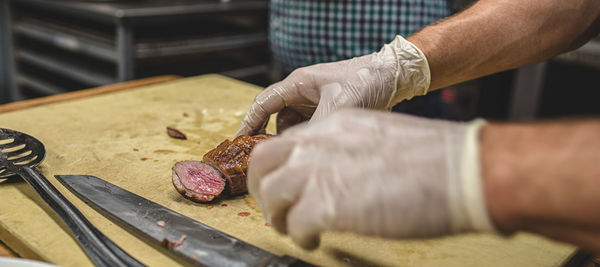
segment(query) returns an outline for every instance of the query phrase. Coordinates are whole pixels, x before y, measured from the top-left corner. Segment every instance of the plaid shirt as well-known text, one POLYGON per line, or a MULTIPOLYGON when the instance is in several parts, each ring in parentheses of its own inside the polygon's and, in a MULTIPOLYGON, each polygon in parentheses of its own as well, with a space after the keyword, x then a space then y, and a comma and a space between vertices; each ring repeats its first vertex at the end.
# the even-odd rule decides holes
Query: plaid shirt
POLYGON ((270 0, 270 38, 271 48, 276 61, 280 65, 282 72, 287 73, 299 67, 325 62, 337 61, 370 53, 379 50, 383 44, 391 42, 397 34, 407 36, 427 25, 435 21, 450 15, 450 6, 446 0, 270 0))

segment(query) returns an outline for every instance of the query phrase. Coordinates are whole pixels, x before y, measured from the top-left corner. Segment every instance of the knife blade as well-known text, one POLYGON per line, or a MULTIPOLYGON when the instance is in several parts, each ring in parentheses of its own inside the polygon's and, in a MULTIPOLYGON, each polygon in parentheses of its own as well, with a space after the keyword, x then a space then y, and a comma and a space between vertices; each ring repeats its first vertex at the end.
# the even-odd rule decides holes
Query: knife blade
POLYGON ((99 212, 125 226, 126 229, 131 230, 149 240, 166 247, 168 252, 180 257, 193 264, 203 266, 314 266, 289 256, 279 256, 228 235, 200 222, 190 218, 94 176, 84 175, 54 175, 58 180, 72 192, 99 212), (164 227, 159 226, 159 221, 164 222, 164 227))

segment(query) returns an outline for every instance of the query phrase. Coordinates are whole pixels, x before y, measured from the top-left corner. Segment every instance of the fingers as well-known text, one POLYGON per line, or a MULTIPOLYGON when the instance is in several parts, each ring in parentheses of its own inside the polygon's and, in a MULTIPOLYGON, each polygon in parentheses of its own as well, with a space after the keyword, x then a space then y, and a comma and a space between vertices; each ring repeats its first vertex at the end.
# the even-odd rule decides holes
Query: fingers
POLYGON ((281 233, 287 233, 287 214, 290 208, 298 199, 306 183, 306 177, 304 174, 308 167, 304 164, 293 166, 288 164, 276 170, 264 178, 260 186, 260 193, 264 207, 263 211, 274 228, 281 233))
POLYGON ((295 144, 293 140, 274 137, 257 144, 254 148, 251 153, 248 169, 248 190, 258 203, 260 207, 264 210, 264 202, 260 193, 260 185, 262 180, 270 173, 286 163, 289 157, 295 144))
MULTIPOLYGON (((258 202, 266 218, 279 232, 286 233, 286 215, 289 208, 297 199, 305 183, 304 173, 306 172, 308 165, 300 160, 294 160, 294 152, 296 141, 291 138, 276 138, 263 142, 255 147, 252 153, 248 173, 248 188, 250 193, 258 202)), ((297 149, 295 154, 301 153, 297 149)))
POLYGON ((323 146, 307 143, 301 136, 276 138, 275 142, 264 142, 253 151, 252 159, 249 170, 249 191, 257 200, 266 218, 278 232, 289 234, 296 243, 306 249, 315 249, 319 244, 319 233, 326 228, 333 217, 334 203, 332 197, 332 189, 322 174, 324 170, 317 168, 317 163, 327 160, 327 155, 319 151, 323 146), (304 146, 297 146, 297 142, 303 142, 304 146))
MULTIPOLYGON (((276 230, 284 234, 289 234, 294 242, 300 246, 307 249, 313 249, 319 246, 319 235, 322 230, 326 229, 327 223, 327 218, 331 218, 326 211, 331 210, 322 206, 332 207, 331 200, 326 200, 320 195, 325 193, 314 185, 310 185, 311 181, 313 183, 324 182, 320 178, 317 170, 311 169, 311 165, 306 162, 300 162, 299 164, 289 163, 267 175, 260 183, 259 190, 263 205, 262 207, 265 215, 276 230)), ((304 153, 295 151, 291 154, 302 154, 304 153)), ((327 186, 323 186, 325 191, 328 191, 327 186)), ((296 158, 296 156, 291 156, 290 159, 296 158)))
POLYGON ((318 247, 320 243, 320 233, 328 228, 335 216, 335 208, 330 189, 327 183, 323 178, 313 174, 307 183, 297 203, 292 207, 287 215, 287 221, 288 233, 293 241, 305 249, 314 249, 318 247))
POLYGON ((304 198, 298 204, 293 207, 288 215, 288 231, 291 238, 294 242, 303 248, 311 250, 317 248, 320 243, 320 232, 325 230, 324 217, 314 214, 315 210, 321 209, 317 207, 311 202, 304 198))
POLYGON ((271 114, 278 112, 286 106, 286 96, 290 96, 284 92, 289 89, 288 82, 284 81, 274 84, 270 86, 258 94, 242 122, 236 136, 245 135, 251 135, 260 131, 263 130, 266 125, 267 121, 271 114))
POLYGON ((341 109, 355 107, 370 107, 362 103, 360 90, 356 88, 356 85, 350 84, 343 86, 339 83, 331 83, 321 87, 321 96, 317 107, 310 121, 310 123, 324 118, 341 109))
MULTIPOLYGON (((292 238, 301 246, 308 249, 316 248, 319 244, 318 235, 323 227, 322 211, 315 217, 311 210, 319 210, 311 202, 305 199, 317 198, 317 204, 322 203, 322 197, 309 194, 302 196, 310 177, 318 177, 318 170, 313 169, 315 160, 320 161, 322 157, 317 156, 314 159, 314 148, 308 147, 296 147, 299 138, 287 138, 277 137, 258 144, 252 152, 248 173, 248 188, 250 193, 258 202, 265 216, 277 231, 284 233, 293 233, 292 238)), ((323 192, 313 192, 318 195, 323 192)))

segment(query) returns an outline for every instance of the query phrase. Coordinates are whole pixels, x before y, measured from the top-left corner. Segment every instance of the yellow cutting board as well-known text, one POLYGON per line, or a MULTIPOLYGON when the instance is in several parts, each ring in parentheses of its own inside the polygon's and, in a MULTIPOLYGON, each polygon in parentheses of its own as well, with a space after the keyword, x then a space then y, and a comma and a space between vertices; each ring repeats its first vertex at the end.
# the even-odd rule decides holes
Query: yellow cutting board
MULTIPOLYGON (((179 264, 155 248, 145 243, 92 209, 63 187, 52 175, 59 174, 87 174, 97 176, 144 197, 276 254, 287 254, 322 266, 558 266, 576 250, 572 246, 556 243, 537 236, 522 234, 509 238, 475 234, 421 241, 387 240, 340 233, 325 233, 320 249, 311 252, 300 249, 286 237, 278 234, 266 224, 255 202, 246 195, 209 204, 198 204, 185 199, 175 191, 171 183, 171 168, 175 162, 183 160, 200 160, 203 154, 227 138, 232 138, 240 122, 252 101, 261 88, 217 75, 205 75, 126 91, 0 114, 0 127, 16 129, 37 137, 45 144, 47 151, 46 158, 39 168, 46 177, 98 228, 137 259, 150 266, 171 266, 179 264), (166 135, 166 126, 174 127, 187 134, 188 140, 175 140, 166 135), (249 216, 237 216, 241 212, 250 212, 249 216)), ((46 261, 63 266, 91 266, 90 262, 71 236, 67 228, 53 212, 25 182, 0 180, 0 238, 23 256, 46 261)))

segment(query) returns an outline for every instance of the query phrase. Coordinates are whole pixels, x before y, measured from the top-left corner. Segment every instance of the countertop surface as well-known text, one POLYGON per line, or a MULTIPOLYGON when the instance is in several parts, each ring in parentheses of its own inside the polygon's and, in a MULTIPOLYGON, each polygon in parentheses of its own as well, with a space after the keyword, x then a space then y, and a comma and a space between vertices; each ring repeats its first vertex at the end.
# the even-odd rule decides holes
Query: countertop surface
MULTIPOLYGON (((95 96, 15 110, 0 114, 1 127, 23 131, 40 139, 46 145, 47 155, 39 169, 87 218, 111 239, 141 261, 150 266, 172 266, 178 263, 153 247, 145 243, 92 209, 67 190, 52 176, 58 174, 87 174, 97 176, 123 188, 257 246, 280 255, 287 254, 322 266, 560 266, 576 249, 571 246, 554 242, 534 235, 522 234, 507 238, 478 234, 418 241, 389 240, 339 233, 324 233, 321 248, 311 252, 300 249, 286 237, 278 234, 266 224, 258 207, 252 198, 246 195, 233 198, 224 198, 212 203, 198 204, 185 199, 175 191, 171 183, 171 168, 175 162, 183 160, 200 160, 203 154, 227 138, 232 138, 240 122, 255 96, 262 88, 217 75, 204 75, 95 96), (177 128, 188 136, 187 140, 172 139, 166 133, 166 126, 177 128), (240 212, 250 213, 250 216, 238 216, 240 212)), ((71 236, 65 225, 27 184, 19 180, 0 180, 0 239, 22 256, 45 261, 64 266, 91 266, 90 262, 71 236)))

